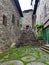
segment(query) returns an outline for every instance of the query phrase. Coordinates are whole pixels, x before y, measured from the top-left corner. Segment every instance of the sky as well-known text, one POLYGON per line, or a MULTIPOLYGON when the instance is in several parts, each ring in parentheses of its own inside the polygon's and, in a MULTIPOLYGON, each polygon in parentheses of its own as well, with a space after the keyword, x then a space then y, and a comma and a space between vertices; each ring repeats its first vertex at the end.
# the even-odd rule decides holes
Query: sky
POLYGON ((32 9, 31 2, 31 0, 19 0, 22 11, 30 9, 32 9))
POLYGON ((34 9, 35 1, 36 0, 33 0, 32 5, 32 9, 34 9))

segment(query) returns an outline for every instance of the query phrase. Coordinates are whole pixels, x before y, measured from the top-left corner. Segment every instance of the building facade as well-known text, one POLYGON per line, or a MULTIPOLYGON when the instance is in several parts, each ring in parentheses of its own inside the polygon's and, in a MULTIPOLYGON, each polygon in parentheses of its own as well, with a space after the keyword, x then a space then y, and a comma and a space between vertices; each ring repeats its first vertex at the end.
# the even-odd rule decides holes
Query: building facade
MULTIPOLYGON (((44 1, 46 0, 39 0, 39 1, 36 13, 37 17, 36 19, 36 23, 38 23, 42 22, 43 24, 48 20, 49 16, 49 0, 44 1)), ((48 25, 43 26, 46 27, 48 25)))
POLYGON ((22 19, 22 28, 25 29, 27 28, 25 27, 29 26, 31 29, 32 27, 32 12, 33 14, 32 10, 25 10, 24 12, 23 10, 23 15, 24 17, 22 19))
POLYGON ((19 25, 20 19, 23 16, 20 7, 18 0, 0 0, 0 51, 4 51, 5 49, 7 49, 13 46, 12 45, 16 44, 18 42, 19 34, 20 34, 20 25, 19 25), (17 1, 17 2, 16 1, 17 1), (17 4, 16 4, 17 3, 17 4), (19 8, 18 8, 19 7, 19 8))
POLYGON ((42 24, 44 25, 43 32, 43 36, 44 40, 46 40, 49 45, 49 0, 35 0, 34 12, 33 15, 36 15, 36 24, 44 23, 42 24))

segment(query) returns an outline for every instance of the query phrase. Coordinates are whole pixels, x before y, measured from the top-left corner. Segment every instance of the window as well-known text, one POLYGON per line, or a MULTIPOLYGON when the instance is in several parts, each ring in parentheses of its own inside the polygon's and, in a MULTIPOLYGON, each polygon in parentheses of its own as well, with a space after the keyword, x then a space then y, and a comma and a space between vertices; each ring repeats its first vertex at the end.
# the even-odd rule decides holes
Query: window
POLYGON ((19 28, 19 20, 17 20, 17 25, 19 28))
POLYGON ((3 25, 6 26, 7 26, 7 18, 4 14, 3 16, 3 25))
POLYGON ((13 13, 12 15, 12 22, 14 25, 15 21, 15 17, 13 13))
POLYGON ((26 28, 27 30, 29 27, 29 25, 27 25, 26 28))

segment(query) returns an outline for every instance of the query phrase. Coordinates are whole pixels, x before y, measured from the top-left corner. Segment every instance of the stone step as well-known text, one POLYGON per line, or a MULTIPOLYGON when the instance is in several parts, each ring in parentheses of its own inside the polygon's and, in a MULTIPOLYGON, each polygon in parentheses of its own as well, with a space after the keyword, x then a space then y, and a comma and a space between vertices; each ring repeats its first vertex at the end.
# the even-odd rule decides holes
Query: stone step
POLYGON ((45 45, 41 47, 41 49, 49 53, 49 46, 47 45, 45 45))
POLYGON ((20 37, 19 40, 19 44, 20 46, 25 45, 23 46, 29 45, 33 45, 37 44, 37 40, 35 38, 34 32, 30 31, 32 30, 27 31, 25 30, 26 31, 21 31, 20 37))
POLYGON ((49 49, 49 47, 47 46, 41 46, 48 49, 49 49))
POLYGON ((43 48, 40 49, 44 51, 48 53, 49 53, 49 51, 43 48))
POLYGON ((44 46, 41 47, 48 50, 49 50, 49 46, 48 45, 44 45, 44 46))
POLYGON ((49 48, 49 44, 44 45, 49 48))

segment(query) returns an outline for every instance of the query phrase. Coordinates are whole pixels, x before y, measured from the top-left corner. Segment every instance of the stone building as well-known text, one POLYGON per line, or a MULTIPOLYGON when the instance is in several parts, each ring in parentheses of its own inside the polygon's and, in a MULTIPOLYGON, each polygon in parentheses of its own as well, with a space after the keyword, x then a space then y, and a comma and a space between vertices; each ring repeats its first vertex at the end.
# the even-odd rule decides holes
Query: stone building
MULTIPOLYGON (((39 1, 36 13, 37 17, 36 19, 36 23, 40 23, 41 22, 45 23, 48 19, 49 15, 49 0, 44 1, 46 0, 39 0, 39 1)), ((46 27, 46 26, 47 25, 43 26, 46 27)))
POLYGON ((36 15, 36 24, 43 23, 44 27, 43 30, 43 34, 44 40, 46 40, 48 44, 49 42, 49 0, 35 0, 34 11, 33 10, 33 15, 36 15))
POLYGON ((25 29, 27 28, 25 27, 29 26, 31 29, 32 27, 32 14, 33 12, 32 11, 34 10, 31 9, 23 11, 23 15, 24 17, 22 19, 22 28, 25 29))
POLYGON ((33 8, 32 15, 32 28, 34 32, 35 37, 36 35, 36 30, 35 26, 36 22, 36 15, 35 13, 36 11, 35 12, 36 8, 37 5, 35 3, 36 0, 31 0, 32 10, 33 8))
POLYGON ((20 32, 20 28, 19 21, 20 23, 20 18, 23 17, 22 11, 21 10, 20 5, 18 1, 19 0, 0 0, 0 52, 5 50, 6 49, 10 48, 12 46, 18 42, 18 40, 20 32))

